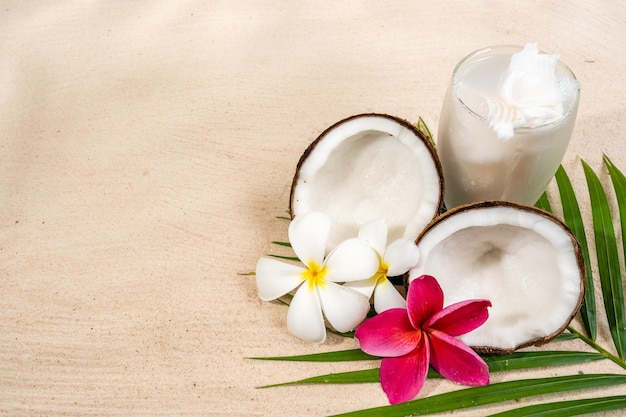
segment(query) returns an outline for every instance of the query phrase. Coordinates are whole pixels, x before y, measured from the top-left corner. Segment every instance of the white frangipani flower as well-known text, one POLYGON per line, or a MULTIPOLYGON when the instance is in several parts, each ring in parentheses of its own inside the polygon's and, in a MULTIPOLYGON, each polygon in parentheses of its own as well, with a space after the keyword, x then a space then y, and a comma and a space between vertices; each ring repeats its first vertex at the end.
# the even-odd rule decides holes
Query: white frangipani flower
POLYGON ((359 238, 349 239, 341 243, 325 257, 325 249, 331 225, 330 219, 324 213, 311 212, 296 217, 289 225, 288 234, 292 248, 305 267, 289 264, 269 258, 262 258, 258 261, 256 269, 256 281, 260 297, 263 301, 270 301, 280 297, 299 287, 290 303, 287 315, 287 324, 289 332, 303 340, 321 343, 326 339, 326 330, 323 316, 339 332, 351 331, 364 320, 370 308, 369 299, 359 292, 343 286, 338 283, 363 280, 375 274, 379 266, 378 256, 369 243, 359 238))
POLYGON ((377 313, 393 308, 406 308, 406 301, 393 285, 386 277, 401 276, 414 266, 419 261, 419 251, 414 242, 407 238, 399 238, 386 247, 388 228, 384 219, 378 219, 365 224, 360 228, 358 237, 367 241, 378 254, 379 258, 379 266, 376 274, 364 281, 348 282, 344 286, 357 290, 368 298, 374 295, 374 308, 377 313))

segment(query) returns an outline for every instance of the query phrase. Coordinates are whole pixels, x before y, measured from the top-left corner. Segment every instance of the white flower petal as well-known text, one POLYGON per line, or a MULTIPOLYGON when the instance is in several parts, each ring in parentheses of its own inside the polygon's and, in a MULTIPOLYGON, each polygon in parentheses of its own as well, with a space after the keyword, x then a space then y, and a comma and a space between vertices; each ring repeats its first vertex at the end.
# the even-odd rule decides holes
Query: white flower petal
POLYGON ((317 292, 312 288, 305 284, 300 287, 296 292, 289 307, 287 315, 287 326, 290 333, 303 340, 316 343, 322 343, 326 337, 326 330, 321 309, 320 301, 317 292))
POLYGON ((326 243, 329 235, 331 224, 329 217, 323 213, 317 212, 311 212, 298 216, 290 223, 288 232, 289 238, 292 248, 300 260, 304 263, 308 265, 309 262, 313 261, 320 265, 323 263, 325 252, 326 243))
POLYGON ((377 313, 380 313, 389 309, 396 308, 406 308, 406 301, 389 280, 385 279, 380 279, 374 291, 374 308, 377 313))
POLYGON ((273 300, 286 294, 298 286, 304 279, 303 273, 305 269, 298 266, 289 264, 268 258, 260 258, 256 267, 256 282, 260 298, 265 301, 273 300))
POLYGON ((384 253, 387 239, 388 228, 385 220, 381 218, 365 223, 359 230, 358 235, 359 238, 364 239, 381 255, 384 253))
POLYGON ((335 248, 330 253, 326 259, 325 264, 327 271, 325 278, 327 281, 340 282, 356 281, 370 278, 377 272, 380 264, 378 255, 370 245, 365 240, 358 238, 352 238, 342 242, 335 248))
POLYGON ((373 277, 365 280, 346 282, 343 286, 352 289, 362 294, 369 300, 373 293, 377 282, 377 278, 373 277))
POLYGON ((387 276, 398 276, 403 274, 416 265, 419 259, 419 250, 412 240, 405 238, 400 238, 391 243, 388 247, 383 257, 384 262, 387 264, 388 268, 387 276))
POLYGON ((329 323, 339 332, 345 332, 353 330, 365 319, 370 308, 369 300, 361 294, 349 288, 331 282, 327 282, 322 285, 318 286, 317 290, 324 314, 329 323))

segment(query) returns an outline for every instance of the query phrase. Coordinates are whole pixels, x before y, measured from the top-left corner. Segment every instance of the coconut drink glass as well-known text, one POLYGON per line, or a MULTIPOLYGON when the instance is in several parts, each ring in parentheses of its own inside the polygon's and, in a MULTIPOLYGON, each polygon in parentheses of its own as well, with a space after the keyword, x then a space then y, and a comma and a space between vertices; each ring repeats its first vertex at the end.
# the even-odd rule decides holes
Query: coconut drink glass
POLYGON ((482 200, 509 200, 532 205, 536 203, 554 175, 566 151, 573 129, 579 101, 579 84, 573 72, 559 60, 559 55, 540 54, 535 44, 523 46, 495 46, 479 50, 465 57, 456 66, 443 104, 438 133, 438 153, 440 157, 446 186, 445 203, 448 208, 482 200))

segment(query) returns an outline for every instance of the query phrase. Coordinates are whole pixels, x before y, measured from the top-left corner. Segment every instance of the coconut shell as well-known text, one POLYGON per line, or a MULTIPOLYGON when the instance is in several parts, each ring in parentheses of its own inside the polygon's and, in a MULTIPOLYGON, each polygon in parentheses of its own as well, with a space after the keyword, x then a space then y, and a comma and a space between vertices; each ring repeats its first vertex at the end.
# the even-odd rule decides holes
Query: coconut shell
MULTIPOLYGON (((459 206, 447 211, 434 219, 428 224, 420 234, 415 241, 418 246, 422 239, 434 228, 442 222, 451 217, 470 210, 478 210, 499 207, 508 207, 528 212, 545 218, 560 226, 570 239, 573 247, 578 269, 580 272, 580 292, 577 304, 569 316, 558 329, 551 334, 526 341, 510 349, 506 349, 489 346, 472 346, 473 349, 480 353, 489 354, 499 354, 501 355, 510 354, 519 349, 530 346, 541 346, 551 341, 564 331, 579 311, 582 305, 584 299, 586 276, 586 269, 582 249, 579 242, 565 223, 552 214, 536 207, 515 202, 507 201, 480 201, 482 202, 471 203, 459 206)), ((408 290, 409 278, 408 274, 405 280, 405 291, 408 290)))
POLYGON ((302 165, 319 142, 323 140, 329 132, 336 128, 340 125, 352 120, 365 117, 380 117, 392 120, 408 129, 423 141, 433 160, 438 174, 441 193, 438 205, 438 212, 442 211, 444 203, 443 201, 444 189, 443 170, 439 158, 433 145, 429 139, 414 125, 404 119, 391 115, 380 113, 364 113, 351 116, 343 119, 330 126, 321 133, 305 150, 301 156, 296 166, 296 170, 293 178, 290 192, 289 207, 289 211, 291 218, 295 217, 293 208, 294 202, 294 192, 295 188, 298 183, 300 169, 302 165))

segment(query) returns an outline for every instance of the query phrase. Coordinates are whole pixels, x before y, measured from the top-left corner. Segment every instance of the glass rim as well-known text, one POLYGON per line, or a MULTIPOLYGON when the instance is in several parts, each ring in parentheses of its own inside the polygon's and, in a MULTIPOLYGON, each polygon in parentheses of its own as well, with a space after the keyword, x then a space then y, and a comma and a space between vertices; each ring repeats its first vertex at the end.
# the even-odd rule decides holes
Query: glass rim
MULTIPOLYGON (((451 83, 453 96, 471 115, 482 121, 487 122, 487 118, 483 117, 468 105, 458 96, 456 87, 457 83, 457 74, 461 67, 469 61, 477 56, 485 54, 489 52, 495 52, 499 50, 514 50, 518 52, 522 50, 523 46, 511 44, 504 44, 485 47, 474 51, 470 53, 460 60, 455 66, 453 70, 451 83)), ((560 117, 558 119, 535 126, 518 127, 513 129, 516 131, 528 131, 553 125, 560 123, 567 118, 573 113, 577 111, 578 104, 580 99, 580 82, 576 90, 575 97, 567 112, 560 117)), ((556 68, 561 67, 574 81, 578 81, 573 71, 559 58, 556 68)), ((540 53, 546 53, 545 51, 539 50, 540 53)))

